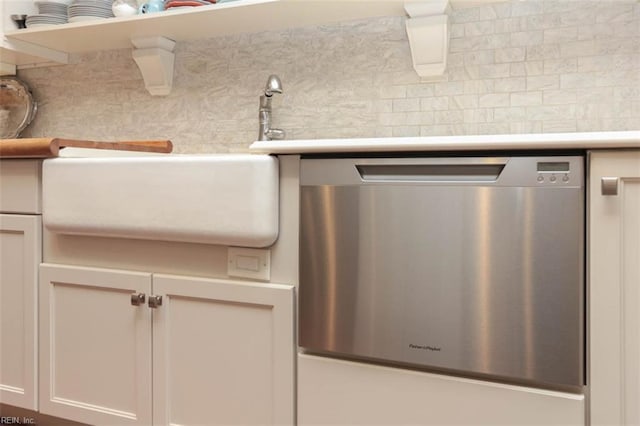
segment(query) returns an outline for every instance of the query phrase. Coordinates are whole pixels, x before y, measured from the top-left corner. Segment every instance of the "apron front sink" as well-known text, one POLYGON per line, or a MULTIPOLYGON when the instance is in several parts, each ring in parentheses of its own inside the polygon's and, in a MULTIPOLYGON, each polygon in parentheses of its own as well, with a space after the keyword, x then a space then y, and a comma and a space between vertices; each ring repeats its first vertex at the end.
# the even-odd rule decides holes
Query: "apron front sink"
POLYGON ((138 157, 74 158, 58 158, 46 160, 43 167, 43 221, 46 228, 56 233, 187 242, 254 247, 265 247, 274 243, 278 234, 278 160, 268 155, 232 154, 215 155, 182 155, 138 157))

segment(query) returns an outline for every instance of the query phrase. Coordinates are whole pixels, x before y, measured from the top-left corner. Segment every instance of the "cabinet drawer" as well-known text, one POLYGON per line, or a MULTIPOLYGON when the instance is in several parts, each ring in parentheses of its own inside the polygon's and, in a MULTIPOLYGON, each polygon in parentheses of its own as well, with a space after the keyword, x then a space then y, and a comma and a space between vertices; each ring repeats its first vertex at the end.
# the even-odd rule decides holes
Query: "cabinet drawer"
POLYGON ((20 160, 12 159, 10 160, 0 160, 0 196, 0 212, 5 213, 13 213, 40 214, 42 210, 41 205, 41 160, 20 160))

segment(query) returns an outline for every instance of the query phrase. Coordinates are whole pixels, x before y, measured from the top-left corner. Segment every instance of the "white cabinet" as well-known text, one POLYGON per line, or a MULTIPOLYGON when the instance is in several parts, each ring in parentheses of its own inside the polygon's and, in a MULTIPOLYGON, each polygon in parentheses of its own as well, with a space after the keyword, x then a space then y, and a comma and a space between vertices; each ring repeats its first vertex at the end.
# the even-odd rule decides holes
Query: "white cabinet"
POLYGON ((37 271, 41 256, 41 216, 0 214, 0 403, 7 404, 33 410, 37 409, 37 271))
POLYGON ((16 66, 32 66, 37 64, 60 63, 66 63, 68 59, 68 55, 53 49, 44 48, 37 45, 17 40, 11 40, 5 37, 5 33, 14 32, 17 28, 11 19, 11 14, 19 14, 32 15, 38 12, 33 0, 2 0, 0 3, 0 75, 10 75, 15 74, 16 66))
POLYGON ((91 424, 220 424, 292 424, 294 394, 293 287, 284 285, 243 283, 230 281, 46 264, 41 267, 41 382, 41 412, 91 424), (135 295, 144 294, 147 303, 134 305, 135 295), (150 300, 161 303, 150 309, 150 300))
POLYGON ((147 425, 151 423, 151 312, 145 305, 131 306, 131 294, 150 294, 152 274, 88 268, 41 265, 40 273, 40 411, 46 414, 91 424, 134 424, 147 425))
POLYGON ((282 425, 293 424, 294 385, 293 298, 293 287, 274 284, 241 284, 228 281, 161 275, 153 275, 153 293, 163 297, 162 305, 154 311, 153 330, 153 378, 154 424, 259 425, 282 425))
POLYGON ((640 194, 640 151, 590 152, 589 227, 589 263, 590 337, 589 352, 591 400, 590 414, 592 425, 640 425, 640 194), (607 180, 611 185, 608 192, 606 186, 607 180), (604 177, 605 181, 604 195, 602 183, 604 177))

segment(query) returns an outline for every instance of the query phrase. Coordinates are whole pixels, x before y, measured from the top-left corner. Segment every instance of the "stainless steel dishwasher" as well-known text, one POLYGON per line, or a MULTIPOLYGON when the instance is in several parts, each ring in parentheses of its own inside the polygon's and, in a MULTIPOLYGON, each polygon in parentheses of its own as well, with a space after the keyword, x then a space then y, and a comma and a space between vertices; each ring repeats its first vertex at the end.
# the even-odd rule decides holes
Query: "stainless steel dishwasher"
POLYGON ((309 352, 382 362, 545 387, 578 388, 584 384, 584 181, 582 156, 538 156, 423 158, 302 158, 301 163, 301 226, 299 308, 299 345, 309 352))

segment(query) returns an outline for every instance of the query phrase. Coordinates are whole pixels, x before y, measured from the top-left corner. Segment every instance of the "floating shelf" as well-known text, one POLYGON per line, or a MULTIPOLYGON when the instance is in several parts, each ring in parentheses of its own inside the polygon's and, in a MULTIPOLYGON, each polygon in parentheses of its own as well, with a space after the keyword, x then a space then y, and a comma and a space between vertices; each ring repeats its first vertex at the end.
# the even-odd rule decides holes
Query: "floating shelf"
POLYGON ((346 1, 330 0, 239 0, 238 1, 184 9, 171 10, 152 14, 64 24, 50 27, 19 30, 6 33, 7 39, 25 42, 67 53, 73 53, 128 48, 132 47, 131 39, 160 36, 176 41, 203 39, 226 35, 270 31, 387 16, 405 16, 404 0, 346 1))

